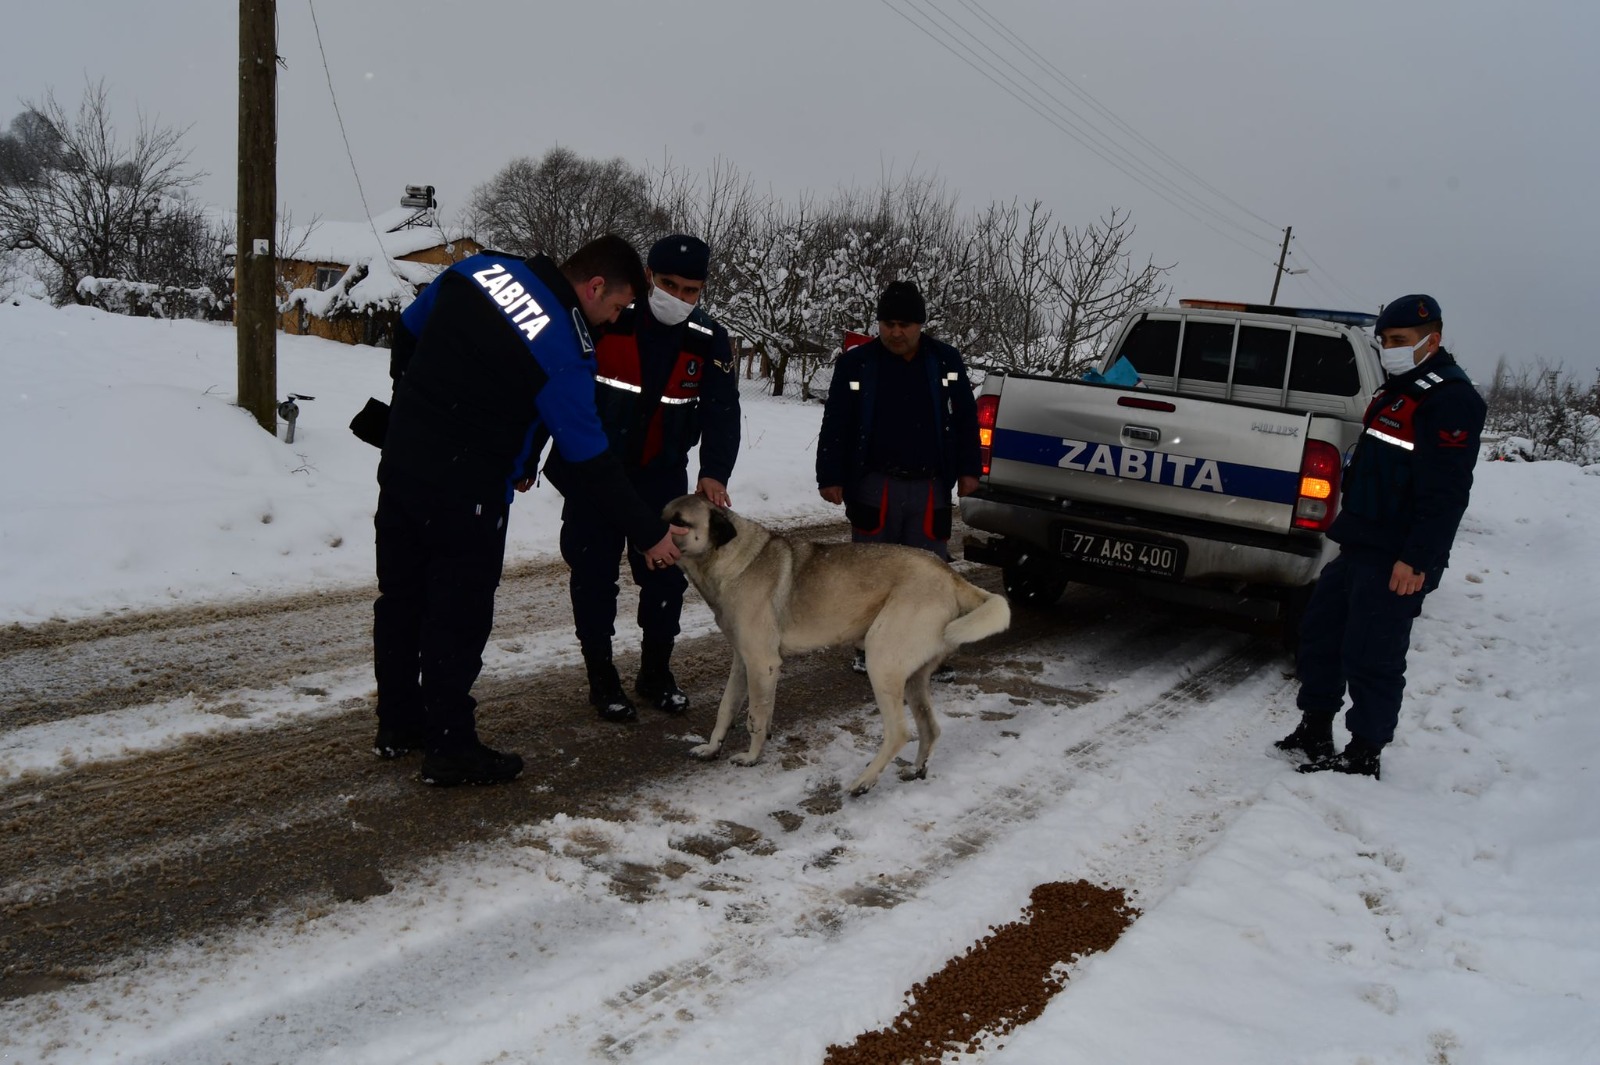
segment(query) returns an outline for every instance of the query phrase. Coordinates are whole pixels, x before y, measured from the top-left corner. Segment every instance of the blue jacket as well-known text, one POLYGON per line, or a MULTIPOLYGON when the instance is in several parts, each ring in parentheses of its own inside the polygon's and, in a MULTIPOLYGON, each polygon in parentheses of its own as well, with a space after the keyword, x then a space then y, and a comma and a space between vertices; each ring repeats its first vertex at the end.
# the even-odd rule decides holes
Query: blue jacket
POLYGON ((1364 554, 1384 562, 1402 561, 1419 573, 1435 574, 1445 569, 1456 532, 1467 505, 1486 412, 1486 405, 1466 374, 1442 348, 1415 369, 1389 379, 1372 400, 1363 419, 1364 433, 1356 444, 1344 474, 1341 510, 1328 533, 1346 551, 1364 554))
MULTIPOLYGON (((875 413, 879 404, 893 399, 879 395, 878 368, 880 360, 897 358, 876 339, 840 354, 834 369, 817 446, 816 475, 818 487, 843 486, 848 492, 864 473, 871 445, 875 413)), ((920 342, 929 377, 929 394, 934 398, 936 439, 928 441, 929 457, 947 497, 960 475, 981 476, 976 403, 963 360, 955 348, 923 334, 920 342)))
POLYGON ((563 457, 583 474, 573 484, 603 510, 613 514, 636 546, 650 546, 666 534, 667 524, 638 498, 612 455, 595 406, 593 344, 573 288, 546 256, 528 259, 492 252, 471 257, 446 269, 403 313, 390 358, 394 392, 378 475, 381 484, 447 502, 511 503, 516 483, 533 475, 543 446, 552 436, 563 457))

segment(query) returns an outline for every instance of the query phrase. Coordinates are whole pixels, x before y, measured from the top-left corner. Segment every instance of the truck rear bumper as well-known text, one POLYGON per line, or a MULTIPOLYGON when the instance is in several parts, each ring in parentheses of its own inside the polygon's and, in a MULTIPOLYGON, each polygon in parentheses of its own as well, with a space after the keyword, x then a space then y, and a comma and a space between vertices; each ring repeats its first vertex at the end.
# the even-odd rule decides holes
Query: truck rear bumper
POLYGON ((1301 587, 1312 583, 1337 546, 1321 537, 1277 535, 1163 516, 1076 506, 1049 508, 983 490, 959 501, 962 519, 971 528, 1005 537, 1005 542, 974 543, 970 538, 964 556, 978 562, 1005 566, 1015 561, 1020 552, 1042 551, 1059 558, 1074 579, 1100 584, 1169 590, 1164 597, 1189 600, 1189 596, 1175 592, 1177 587, 1209 590, 1227 597, 1301 587), (1110 536, 1151 537, 1182 543, 1187 556, 1178 579, 1141 577, 1104 569, 1066 558, 1062 548, 1063 533, 1070 527, 1095 529, 1110 536))

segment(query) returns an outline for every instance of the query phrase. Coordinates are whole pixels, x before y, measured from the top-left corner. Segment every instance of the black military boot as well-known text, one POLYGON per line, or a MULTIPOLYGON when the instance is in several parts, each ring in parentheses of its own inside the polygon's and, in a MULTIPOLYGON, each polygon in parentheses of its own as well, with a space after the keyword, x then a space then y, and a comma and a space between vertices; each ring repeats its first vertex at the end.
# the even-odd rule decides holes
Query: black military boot
POLYGON ((476 741, 473 746, 462 750, 445 752, 428 751, 424 756, 419 777, 425 785, 440 787, 467 785, 491 785, 510 782, 520 775, 524 767, 523 759, 515 753, 496 751, 476 741))
POLYGON ((373 752, 379 759, 390 760, 402 758, 416 751, 422 750, 425 745, 425 735, 420 725, 396 725, 386 724, 380 719, 373 745, 373 752))
POLYGON ((683 714, 689 709, 689 698, 679 687, 668 666, 674 642, 647 639, 642 646, 640 667, 634 687, 636 693, 649 700, 660 711, 671 714, 683 714))
POLYGON ((1299 766, 1298 771, 1302 773, 1333 772, 1355 775, 1362 775, 1380 779, 1380 758, 1381 748, 1354 736, 1343 751, 1299 766))
POLYGON ((637 721, 637 710, 624 690, 618 673, 613 663, 609 648, 602 653, 585 649, 584 656, 589 685, 589 701, 603 721, 618 723, 629 723, 637 721))
POLYGON ((1318 714, 1303 712, 1302 719, 1291 733, 1273 744, 1277 749, 1293 754, 1303 756, 1307 761, 1312 762, 1332 757, 1334 753, 1332 734, 1333 714, 1318 714))

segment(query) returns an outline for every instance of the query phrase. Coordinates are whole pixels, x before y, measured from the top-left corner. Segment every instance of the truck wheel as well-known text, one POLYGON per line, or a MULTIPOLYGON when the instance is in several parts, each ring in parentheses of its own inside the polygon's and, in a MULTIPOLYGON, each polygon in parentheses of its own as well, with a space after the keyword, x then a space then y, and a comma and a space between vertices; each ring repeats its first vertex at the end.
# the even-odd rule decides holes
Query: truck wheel
POLYGON ((1011 603, 1024 606, 1045 607, 1053 605, 1060 597, 1068 582, 1066 575, 1054 559, 1042 554, 1028 554, 1002 566, 1002 580, 1005 593, 1011 603))

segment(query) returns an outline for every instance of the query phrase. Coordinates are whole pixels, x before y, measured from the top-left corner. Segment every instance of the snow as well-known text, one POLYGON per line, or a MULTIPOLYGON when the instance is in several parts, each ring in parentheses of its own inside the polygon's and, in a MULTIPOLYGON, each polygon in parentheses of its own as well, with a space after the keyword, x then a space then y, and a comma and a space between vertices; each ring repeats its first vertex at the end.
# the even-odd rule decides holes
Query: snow
POLYGON ((418 291, 443 271, 440 265, 408 261, 401 257, 462 239, 465 234, 457 227, 444 228, 437 224, 400 227, 420 213, 416 209, 400 207, 381 213, 369 222, 318 222, 292 228, 284 235, 282 255, 299 262, 346 264, 348 268, 338 282, 326 289, 298 288, 286 297, 280 311, 303 304, 309 313, 326 318, 338 310, 370 313, 375 310, 403 311, 418 291))
POLYGON ((394 260, 465 236, 458 227, 418 226, 397 228, 417 214, 416 208, 398 207, 380 213, 369 222, 319 221, 290 229, 283 239, 283 252, 302 262, 353 263, 374 254, 374 232, 380 235, 382 250, 394 260))
MULTIPOLYGON (((667 818, 616 822, 559 816, 440 860, 384 895, 176 946, 94 983, 0 1004, 0 1061, 473 1062, 490 1061, 819 1062, 827 1046, 890 1022, 911 986, 1022 909, 1035 883, 1082 878, 1128 888, 1142 913, 1109 953, 1081 960, 1042 1017, 964 1060, 1000 1063, 1589 1063, 1600 1059, 1600 772, 1596 770, 1600 605, 1593 594, 1600 477, 1564 463, 1483 463, 1450 569, 1416 627, 1402 724, 1379 781, 1297 774, 1268 747, 1293 724, 1293 685, 1277 666, 1252 672, 1215 701, 1173 682, 1223 671, 1248 641, 1185 632, 1112 674, 1090 664, 1127 634, 1075 616, 1077 654, 1035 663, 1040 681, 1088 695, 1083 705, 1027 704, 962 683, 935 694, 946 731, 928 782, 887 781, 827 819, 810 818, 769 856, 731 851, 640 902, 620 899, 591 855, 658 865, 686 826, 667 818), (896 906, 849 904, 870 889, 893 895, 896 906), (978 840, 976 853, 952 858, 952 840, 978 840)), ((368 395, 388 396, 386 352, 280 335, 279 392, 306 392, 293 446, 267 435, 234 406, 234 334, 226 325, 137 319, 22 300, 0 306, 0 622, 25 624, 369 583, 376 454, 345 428, 368 395)), ((81 758, 124 757, 196 731, 310 718, 371 685, 363 670, 304 680, 331 698, 264 692, 223 723, 180 701, 0 733, 0 787, 20 773, 56 773, 81 758)), ((731 490, 738 510, 768 524, 835 516, 811 483, 818 406, 746 397, 744 446, 731 490)), ((849 779, 867 759, 857 738, 841 730, 810 772, 706 765, 691 791, 658 796, 670 809, 764 825, 829 776, 849 779)), ((512 508, 510 559, 554 558, 560 498, 540 485, 512 508)), ((489 651, 488 674, 573 660, 569 642, 547 638, 489 651)), ((703 607, 685 617, 691 634, 712 631, 703 607)))
MULTIPOLYGON (((227 324, 131 319, 84 307, 53 309, 38 300, 0 303, 0 440, 11 459, 4 474, 5 506, 0 511, 0 623, 79 618, 123 610, 299 591, 372 580, 377 451, 353 438, 347 424, 369 396, 389 399, 388 351, 290 335, 278 335, 278 394, 303 393, 293 445, 267 435, 234 403, 237 382, 234 332, 227 324)), ((817 497, 808 465, 792 457, 813 452, 818 407, 800 408, 808 418, 765 417, 790 407, 775 401, 753 417, 747 411, 737 506, 763 521, 825 515, 831 509, 817 497)), ((560 497, 546 484, 519 498, 508 537, 508 559, 556 555, 560 497)))

